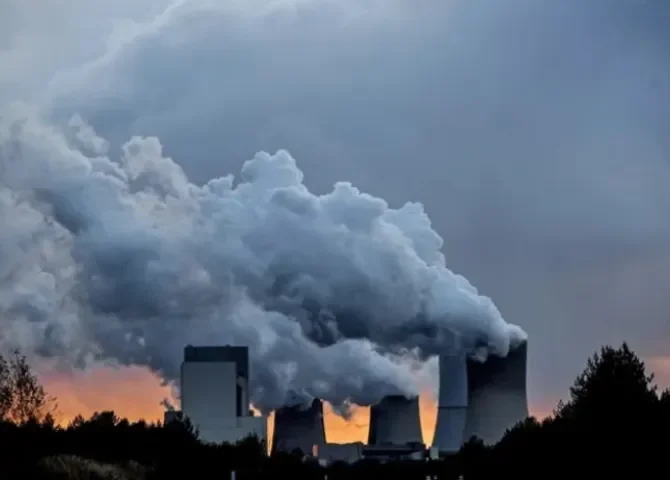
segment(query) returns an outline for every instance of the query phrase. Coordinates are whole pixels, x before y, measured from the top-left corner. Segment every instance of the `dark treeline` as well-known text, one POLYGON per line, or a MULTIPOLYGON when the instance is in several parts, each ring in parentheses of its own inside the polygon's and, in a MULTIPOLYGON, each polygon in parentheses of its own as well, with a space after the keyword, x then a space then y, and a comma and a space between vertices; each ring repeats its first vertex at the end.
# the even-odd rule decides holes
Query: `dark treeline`
POLYGON ((8 360, 0 358, 0 478, 93 478, 162 479, 166 478, 227 479, 233 469, 238 480, 291 477, 335 480, 356 478, 441 479, 481 479, 503 474, 512 478, 544 478, 550 475, 596 475, 607 478, 665 471, 664 456, 670 424, 670 393, 658 391, 643 362, 624 344, 619 348, 605 347, 589 360, 584 371, 574 382, 567 401, 559 403, 552 417, 541 422, 531 417, 510 430, 498 445, 489 447, 472 438, 457 455, 440 461, 379 463, 362 461, 354 465, 333 465, 327 468, 303 462, 297 454, 287 454, 270 458, 265 455, 265 446, 254 439, 249 439, 236 446, 214 446, 200 443, 194 430, 188 424, 172 423, 164 427, 158 423, 130 422, 110 412, 97 413, 88 419, 77 417, 66 427, 58 427, 53 420, 54 400, 48 397, 22 356, 16 354, 8 360))

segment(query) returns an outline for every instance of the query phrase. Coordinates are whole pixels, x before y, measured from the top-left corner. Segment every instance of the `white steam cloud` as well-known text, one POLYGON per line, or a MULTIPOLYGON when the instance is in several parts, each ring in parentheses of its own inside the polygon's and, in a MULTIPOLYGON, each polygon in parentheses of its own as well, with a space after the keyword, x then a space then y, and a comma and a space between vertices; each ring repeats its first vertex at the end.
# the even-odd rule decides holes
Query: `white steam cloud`
POLYGON ((244 165, 239 175, 212 179, 202 187, 190 182, 178 164, 163 155, 159 139, 134 137, 122 147, 119 159, 107 155, 109 144, 77 115, 64 128, 50 125, 25 106, 16 106, 0 118, 0 318, 3 324, 0 347, 19 347, 32 354, 65 360, 72 365, 111 360, 127 365, 146 365, 169 382, 175 380, 185 344, 242 344, 250 347, 252 370, 252 401, 258 408, 272 409, 296 398, 303 402, 317 396, 337 406, 374 403, 386 394, 415 394, 418 387, 408 357, 425 359, 444 350, 461 348, 478 355, 506 355, 510 346, 526 338, 520 327, 506 323, 492 301, 446 267, 440 239, 420 204, 410 203, 392 210, 384 200, 360 192, 349 183, 338 183, 326 195, 314 195, 303 185, 303 174, 288 152, 259 153, 244 165))

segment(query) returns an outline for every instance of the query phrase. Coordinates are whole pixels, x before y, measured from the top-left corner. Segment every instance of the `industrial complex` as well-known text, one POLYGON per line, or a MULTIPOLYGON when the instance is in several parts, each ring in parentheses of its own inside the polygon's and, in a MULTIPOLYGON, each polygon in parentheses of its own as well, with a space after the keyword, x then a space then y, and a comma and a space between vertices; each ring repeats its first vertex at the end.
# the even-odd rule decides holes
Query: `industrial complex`
POLYGON ((433 444, 440 452, 445 454, 457 452, 463 443, 475 436, 488 445, 496 444, 509 428, 529 416, 526 387, 527 341, 515 348, 505 357, 489 356, 485 362, 480 362, 461 356, 440 356, 440 381, 437 422, 433 444))
POLYGON ((525 343, 518 348, 510 352, 506 358, 491 357, 484 363, 468 360, 467 365, 468 389, 468 405, 464 436, 465 441, 473 436, 481 439, 486 444, 495 444, 502 438, 508 428, 528 417, 529 413, 527 401, 526 378, 527 344, 525 343))
POLYGON ((181 401, 182 413, 198 430, 201 439, 206 442, 217 443, 235 443, 251 435, 264 439, 267 435, 267 418, 254 416, 250 409, 248 394, 249 378, 248 347, 197 347, 187 346, 184 351, 184 358, 181 368, 181 401))
POLYGON ((272 447, 273 452, 282 451, 292 451, 298 449, 306 454, 313 455, 326 444, 326 438, 323 414, 323 403, 319 400, 315 399, 309 407, 295 406, 281 408, 275 411, 272 447))
MULTIPOLYGON (((365 458, 423 458, 456 453, 467 440, 475 436, 487 444, 497 443, 509 428, 528 416, 526 384, 527 343, 523 343, 504 358, 491 356, 484 362, 479 362, 462 355, 440 357, 440 381, 437 419, 432 447, 427 450, 422 436, 418 397, 388 396, 370 408, 368 443, 328 444, 323 415, 323 403, 316 398, 310 405, 286 406, 275 411, 275 424, 272 442, 272 452, 301 450, 304 455, 318 458, 321 462, 344 461, 350 462, 365 458)), ((255 436, 267 443, 267 417, 255 415, 250 409, 249 396, 250 373, 248 348, 243 346, 186 346, 181 371, 181 412, 169 411, 165 413, 165 423, 180 418, 189 418, 204 442, 221 443, 235 443, 249 436, 255 436)))

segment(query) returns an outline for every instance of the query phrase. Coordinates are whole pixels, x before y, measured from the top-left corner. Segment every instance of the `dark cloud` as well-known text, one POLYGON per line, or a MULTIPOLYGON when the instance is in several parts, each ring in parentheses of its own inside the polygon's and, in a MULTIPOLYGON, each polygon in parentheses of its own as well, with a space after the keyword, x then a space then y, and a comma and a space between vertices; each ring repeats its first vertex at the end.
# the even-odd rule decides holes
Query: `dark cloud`
POLYGON ((523 326, 532 336, 529 350, 531 394, 540 401, 563 393, 587 356, 599 343, 629 339, 644 354, 664 355, 668 326, 664 278, 668 272, 666 247, 670 234, 670 167, 670 66, 669 3, 663 0, 581 1, 513 0, 385 2, 313 0, 270 12, 261 0, 234 8, 206 7, 206 2, 189 1, 152 21, 125 29, 105 56, 92 63, 54 75, 46 94, 55 117, 78 111, 116 146, 131 134, 153 134, 197 183, 236 170, 254 151, 287 148, 300 163, 309 186, 317 192, 327 191, 336 180, 347 180, 397 206, 411 199, 422 202, 442 238, 448 263, 494 299, 506 318, 523 326))
POLYGON ((351 403, 369 405, 390 394, 417 395, 421 386, 416 373, 430 357, 457 349, 473 354, 506 356, 510 348, 527 338, 522 328, 506 323, 491 300, 479 294, 466 279, 449 271, 440 250, 442 242, 419 203, 391 210, 385 201, 361 192, 348 183, 337 183, 328 194, 316 196, 303 185, 303 174, 287 151, 260 153, 243 165, 240 175, 214 178, 201 187, 190 182, 181 167, 164 155, 157 137, 134 137, 122 146, 119 159, 106 156, 109 145, 76 115, 67 125, 69 130, 45 124, 35 110, 15 105, 0 124, 0 162, 7 180, 0 188, 0 210, 3 214, 3 235, 0 247, 21 262, 3 261, 0 266, 19 269, 0 277, 0 313, 10 329, 0 340, 0 347, 14 347, 81 365, 86 357, 148 367, 168 381, 177 381, 181 347, 190 344, 228 343, 248 345, 253 373, 251 398, 256 406, 267 411, 297 399, 308 402, 318 397, 341 409, 351 403))

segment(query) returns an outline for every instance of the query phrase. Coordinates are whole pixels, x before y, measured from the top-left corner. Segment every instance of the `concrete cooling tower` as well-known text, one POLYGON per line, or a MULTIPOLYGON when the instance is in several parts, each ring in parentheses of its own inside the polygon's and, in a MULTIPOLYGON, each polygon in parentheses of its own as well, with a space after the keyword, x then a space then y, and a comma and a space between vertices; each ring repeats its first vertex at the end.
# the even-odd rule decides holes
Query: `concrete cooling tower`
POLYGON ((507 357, 503 358, 491 356, 483 363, 471 360, 467 360, 468 396, 467 417, 463 437, 466 441, 473 436, 480 438, 485 444, 495 444, 500 440, 508 429, 528 417, 528 409, 526 383, 527 351, 527 343, 525 342, 517 348, 510 351, 507 357))
POLYGON ((433 444, 441 454, 451 454, 459 451, 463 443, 463 436, 466 424, 468 400, 468 379, 465 355, 455 356, 445 356, 440 356, 439 371, 440 378, 439 387, 438 412, 433 444))
POLYGON ((275 411, 274 429, 272 451, 274 453, 280 451, 291 452, 297 449, 302 451, 306 455, 311 455, 315 444, 319 449, 326 443, 322 401, 315 399, 309 407, 299 406, 284 407, 275 411))
POLYGON ((423 443, 420 419, 419 401, 418 397, 408 399, 403 396, 387 396, 378 404, 370 407, 370 419, 368 445, 402 445, 410 443, 423 443))

